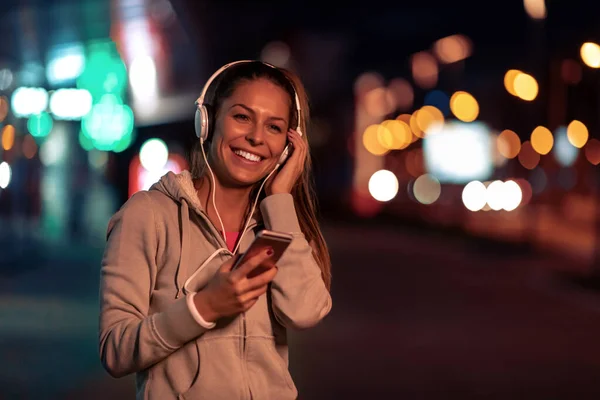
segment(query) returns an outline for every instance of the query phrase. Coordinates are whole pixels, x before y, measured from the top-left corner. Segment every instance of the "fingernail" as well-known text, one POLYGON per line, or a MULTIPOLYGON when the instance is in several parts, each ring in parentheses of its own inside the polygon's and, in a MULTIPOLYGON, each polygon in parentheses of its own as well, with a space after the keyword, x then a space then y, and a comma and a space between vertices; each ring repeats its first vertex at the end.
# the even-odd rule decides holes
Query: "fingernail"
POLYGON ((268 256, 272 256, 274 254, 274 250, 270 247, 269 247, 266 252, 266 253, 268 256))

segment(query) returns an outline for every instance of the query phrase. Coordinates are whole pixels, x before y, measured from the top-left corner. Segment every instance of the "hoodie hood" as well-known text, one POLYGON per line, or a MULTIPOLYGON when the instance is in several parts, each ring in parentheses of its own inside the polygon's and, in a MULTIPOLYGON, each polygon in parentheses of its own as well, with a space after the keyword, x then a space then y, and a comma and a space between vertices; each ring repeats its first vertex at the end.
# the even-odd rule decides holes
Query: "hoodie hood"
POLYGON ((191 174, 189 171, 185 170, 178 174, 170 172, 161 177, 159 181, 152 185, 149 190, 156 190, 166 195, 171 198, 176 202, 181 204, 184 202, 191 207, 198 213, 204 212, 203 208, 198 198, 191 174))

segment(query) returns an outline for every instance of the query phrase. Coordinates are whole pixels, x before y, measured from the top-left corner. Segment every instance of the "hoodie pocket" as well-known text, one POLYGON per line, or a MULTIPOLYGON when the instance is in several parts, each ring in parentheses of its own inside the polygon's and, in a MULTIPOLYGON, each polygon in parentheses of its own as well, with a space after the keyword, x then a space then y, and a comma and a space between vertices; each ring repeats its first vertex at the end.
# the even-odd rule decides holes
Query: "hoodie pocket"
POLYGON ((185 397, 195 386, 200 384, 201 379, 203 370, 203 355, 201 350, 201 346, 198 340, 196 340, 195 343, 198 359, 198 369, 196 375, 189 388, 183 393, 178 394, 177 400, 184 400, 187 398, 185 397))
POLYGON ((178 399, 235 399, 244 398, 246 387, 242 378, 241 371, 241 363, 238 356, 239 352, 237 344, 239 341, 239 337, 222 337, 213 339, 200 339, 195 342, 198 351, 199 367, 196 378, 185 392, 178 394, 178 399))
POLYGON ((287 399, 292 398, 296 389, 284 359, 277 352, 273 338, 256 337, 248 339, 248 366, 251 376, 252 388, 260 393, 270 393, 258 398, 281 399, 287 399))
POLYGON ((276 350, 274 346, 270 342, 265 346, 269 349, 268 352, 276 364, 279 366, 281 375, 283 379, 289 388, 295 390, 295 386, 289 371, 288 367, 283 359, 276 350))

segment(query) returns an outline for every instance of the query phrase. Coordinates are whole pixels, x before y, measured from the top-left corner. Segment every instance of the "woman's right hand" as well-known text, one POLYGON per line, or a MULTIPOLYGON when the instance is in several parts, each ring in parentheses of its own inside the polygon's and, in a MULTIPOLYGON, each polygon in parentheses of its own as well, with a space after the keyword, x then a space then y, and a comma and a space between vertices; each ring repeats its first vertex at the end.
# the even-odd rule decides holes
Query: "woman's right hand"
POLYGON ((205 288, 198 292, 194 298, 194 303, 200 314, 207 322, 213 322, 220 318, 245 312, 255 304, 259 297, 267 291, 268 285, 273 279, 277 272, 277 267, 269 259, 272 255, 272 249, 265 249, 251 257, 232 271, 233 266, 237 258, 233 258, 222 264, 218 271, 205 288), (264 272, 252 277, 247 276, 258 266, 265 268, 264 272))

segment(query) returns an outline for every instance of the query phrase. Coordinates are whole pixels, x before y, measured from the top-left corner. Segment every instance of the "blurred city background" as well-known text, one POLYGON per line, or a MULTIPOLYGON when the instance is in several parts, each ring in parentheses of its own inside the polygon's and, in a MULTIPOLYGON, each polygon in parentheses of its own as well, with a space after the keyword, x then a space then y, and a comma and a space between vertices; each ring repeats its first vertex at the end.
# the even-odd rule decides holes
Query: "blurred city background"
POLYGON ((133 193, 147 188, 166 172, 187 169, 185 154, 195 139, 193 129, 194 103, 208 77, 223 64, 240 59, 259 59, 297 71, 306 85, 312 105, 310 140, 323 227, 333 257, 333 310, 324 322, 310 331, 290 333, 291 369, 302 399, 381 398, 428 399, 591 399, 600 396, 600 116, 600 4, 592 0, 412 1, 353 3, 169 0, 2 0, 0 16, 0 399, 118 399, 135 397, 132 377, 114 380, 101 368, 97 347, 99 270, 108 219, 133 193))

